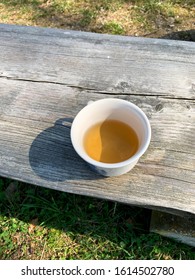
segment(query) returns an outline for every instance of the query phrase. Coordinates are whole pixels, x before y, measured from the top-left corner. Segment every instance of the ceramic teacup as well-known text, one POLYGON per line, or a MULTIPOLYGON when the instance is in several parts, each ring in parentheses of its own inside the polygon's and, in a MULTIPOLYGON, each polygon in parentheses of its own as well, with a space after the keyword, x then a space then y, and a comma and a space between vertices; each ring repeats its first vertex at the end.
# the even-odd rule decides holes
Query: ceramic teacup
POLYGON ((120 99, 114 98, 107 98, 92 102, 91 102, 80 111, 76 116, 72 124, 71 129, 71 138, 72 144, 75 150, 82 159, 88 163, 92 170, 104 176, 108 177, 121 175, 131 170, 135 165, 139 159, 145 152, 149 145, 151 137, 151 127, 148 119, 143 111, 139 107, 132 103, 128 101, 120 99), (135 154, 131 157, 124 161, 116 163, 106 163, 95 160, 88 155, 84 147, 84 137, 88 129, 97 123, 103 122, 106 120, 116 120, 124 123, 130 126, 136 133, 139 141, 139 145, 137 150, 135 154))

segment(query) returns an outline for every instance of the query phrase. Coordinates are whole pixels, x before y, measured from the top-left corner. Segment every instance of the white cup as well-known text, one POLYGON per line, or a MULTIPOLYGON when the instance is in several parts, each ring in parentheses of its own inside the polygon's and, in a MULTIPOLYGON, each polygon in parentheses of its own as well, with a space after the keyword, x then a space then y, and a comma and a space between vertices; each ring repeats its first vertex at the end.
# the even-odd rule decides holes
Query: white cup
POLYGON ((139 159, 144 153, 147 149, 149 145, 151 137, 151 129, 150 124, 148 119, 142 110, 138 107, 132 103, 121 99, 111 98, 107 98, 92 102, 91 102, 78 113, 73 122, 71 128, 71 139, 73 147, 80 157, 84 160, 90 165, 91 169, 100 174, 107 177, 121 175, 131 170, 135 165, 139 159), (94 125, 109 119, 113 120, 117 120, 127 124, 128 125, 133 128, 137 135, 139 140, 139 147, 137 151, 133 156, 126 160, 118 163, 105 163, 97 161, 91 158, 85 151, 83 142, 84 136, 87 130, 94 125))

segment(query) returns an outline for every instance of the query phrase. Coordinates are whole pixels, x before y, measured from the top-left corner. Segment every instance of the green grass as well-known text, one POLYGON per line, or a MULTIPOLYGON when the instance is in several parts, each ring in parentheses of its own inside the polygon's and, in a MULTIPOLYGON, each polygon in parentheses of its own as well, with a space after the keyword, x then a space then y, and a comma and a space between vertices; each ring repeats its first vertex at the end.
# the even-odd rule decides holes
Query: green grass
POLYGON ((158 259, 195 259, 195 255, 192 247, 185 245, 149 232, 150 211, 117 203, 76 195, 61 192, 11 181, 11 180, 0 178, 0 208, 1 212, 0 221, 0 259, 52 259, 56 260, 61 259, 80 259, 84 260, 91 259, 124 259, 158 259))
POLYGON ((18 24, 44 26, 49 27, 58 27, 68 29, 73 29, 96 32, 124 35, 149 36, 157 37, 172 32, 183 30, 194 29, 195 8, 195 4, 194 0, 166 0, 162 1, 158 0, 99 0, 97 1, 89 0, 7 0, 0 0, 0 22, 18 24))

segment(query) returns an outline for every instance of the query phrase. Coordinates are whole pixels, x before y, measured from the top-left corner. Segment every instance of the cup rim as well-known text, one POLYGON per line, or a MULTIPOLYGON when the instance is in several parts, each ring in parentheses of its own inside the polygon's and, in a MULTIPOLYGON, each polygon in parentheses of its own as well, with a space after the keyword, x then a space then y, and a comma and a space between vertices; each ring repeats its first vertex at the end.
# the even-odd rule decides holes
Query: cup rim
POLYGON ((90 101, 85 107, 81 109, 74 119, 71 126, 71 141, 74 148, 78 155, 84 160, 88 163, 98 167, 101 168, 118 168, 126 166, 133 163, 133 162, 138 161, 140 157, 144 154, 148 147, 150 143, 151 137, 151 126, 149 121, 145 113, 138 106, 133 103, 129 101, 117 98, 105 98, 98 100, 94 101, 90 101), (98 103, 107 102, 105 101, 119 102, 124 104, 129 105, 137 111, 138 111, 142 118, 145 122, 147 129, 147 138, 142 148, 131 157, 127 160, 115 163, 106 163, 94 160, 86 153, 81 152, 79 148, 75 145, 74 141, 74 137, 73 135, 74 129, 76 122, 79 117, 84 111, 88 110, 89 107, 94 106, 98 103))

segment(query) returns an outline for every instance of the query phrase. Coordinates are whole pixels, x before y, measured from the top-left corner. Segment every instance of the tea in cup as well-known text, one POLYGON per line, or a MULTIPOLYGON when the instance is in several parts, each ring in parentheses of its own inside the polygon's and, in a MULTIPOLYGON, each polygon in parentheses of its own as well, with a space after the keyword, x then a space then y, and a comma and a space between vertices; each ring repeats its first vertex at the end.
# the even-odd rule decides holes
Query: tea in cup
POLYGON ((134 155, 138 149, 139 143, 138 137, 135 131, 128 125, 123 122, 116 120, 111 120, 109 119, 102 122, 98 123, 94 125, 88 129, 84 136, 84 146, 85 150, 90 157, 97 161, 105 163, 116 163, 124 161, 128 159, 134 155))
POLYGON ((71 139, 73 146, 76 151, 90 166, 94 171, 104 176, 116 176, 121 175, 131 170, 149 146, 151 135, 151 129, 149 121, 143 111, 133 103, 121 99, 107 98, 92 102, 81 110, 74 119, 71 129, 71 139))

